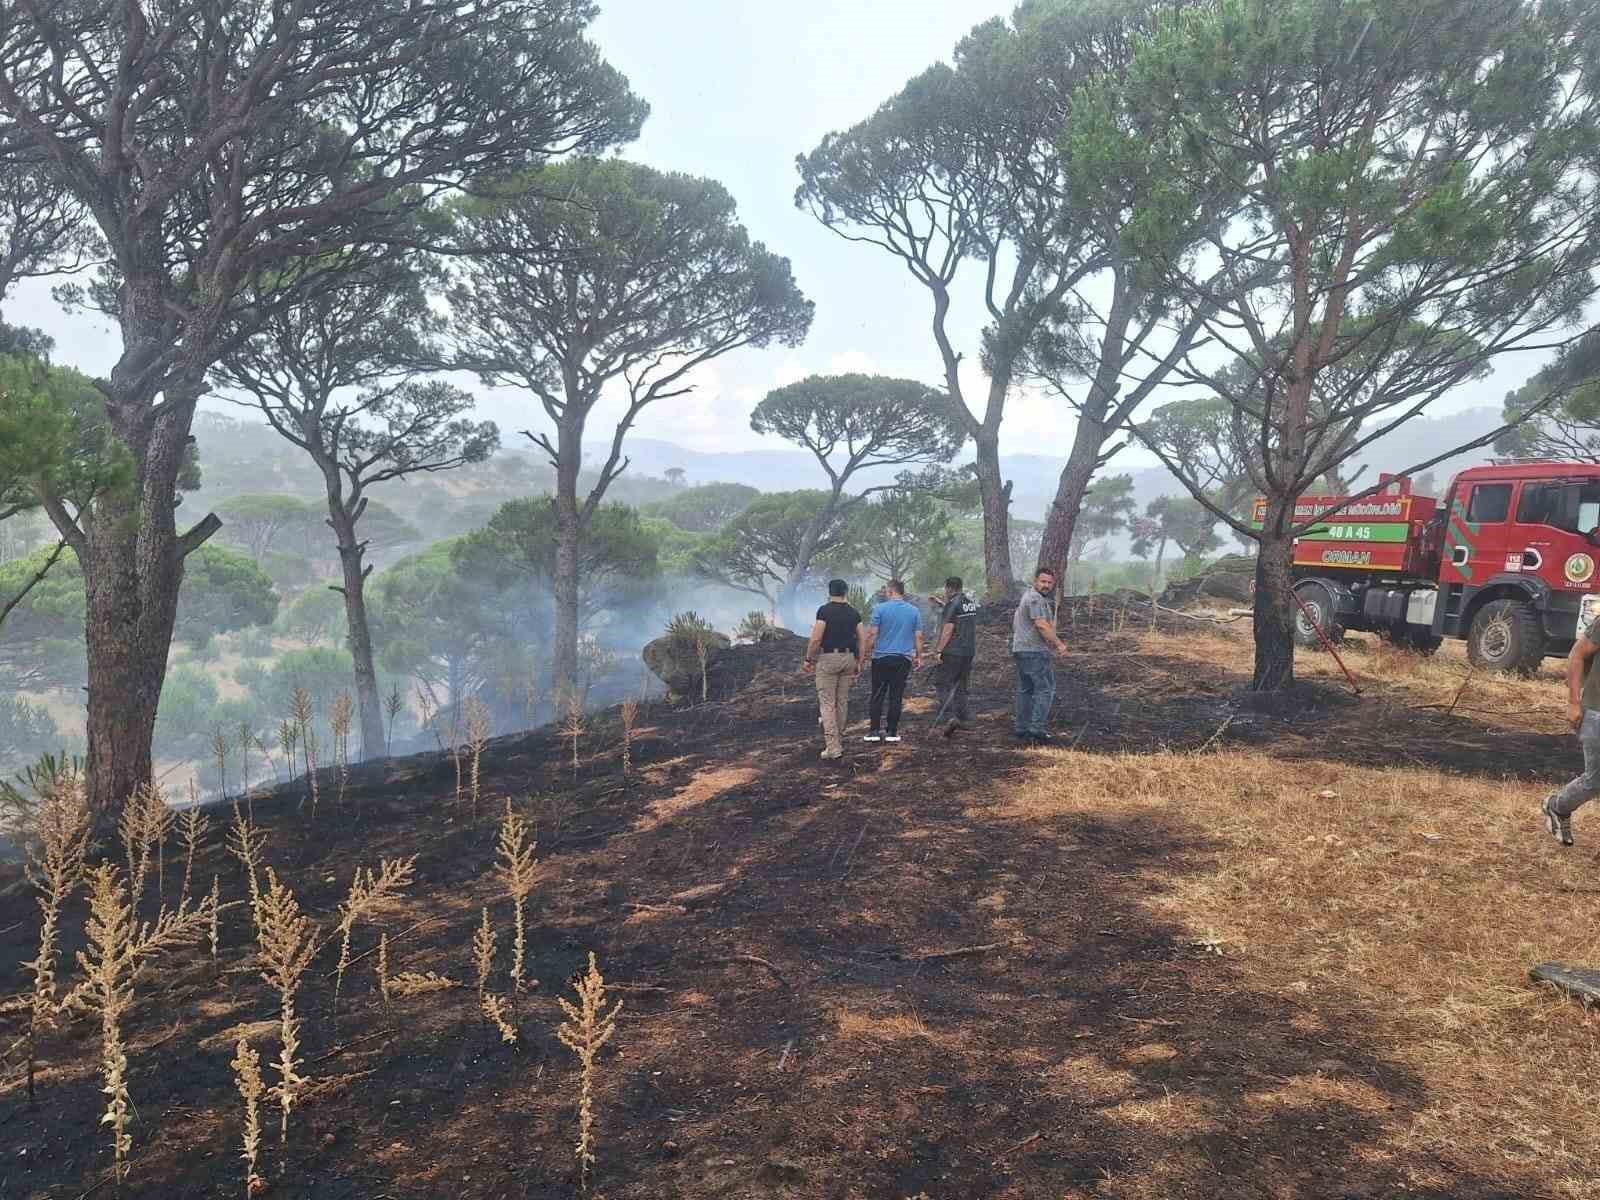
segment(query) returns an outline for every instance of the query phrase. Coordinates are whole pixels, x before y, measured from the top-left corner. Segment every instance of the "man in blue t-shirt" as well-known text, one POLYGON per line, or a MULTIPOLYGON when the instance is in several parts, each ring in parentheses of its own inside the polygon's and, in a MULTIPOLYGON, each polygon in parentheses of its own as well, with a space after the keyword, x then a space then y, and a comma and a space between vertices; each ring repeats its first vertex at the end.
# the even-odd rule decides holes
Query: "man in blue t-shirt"
POLYGON ((921 667, 923 646, 920 610, 904 599, 905 587, 902 581, 893 578, 885 586, 886 599, 874 607, 867 623, 863 656, 871 659, 871 696, 869 706, 869 729, 864 741, 897 743, 902 740, 898 732, 906 683, 912 670, 921 667), (886 718, 884 733, 880 735, 880 722, 886 718))

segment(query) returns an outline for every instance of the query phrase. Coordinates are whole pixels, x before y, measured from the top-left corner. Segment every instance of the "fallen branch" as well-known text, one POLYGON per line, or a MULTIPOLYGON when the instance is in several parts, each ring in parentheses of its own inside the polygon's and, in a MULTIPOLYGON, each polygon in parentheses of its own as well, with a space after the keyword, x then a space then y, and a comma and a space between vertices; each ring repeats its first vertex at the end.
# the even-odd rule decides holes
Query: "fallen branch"
POLYGON ((758 965, 770 972, 783 987, 790 988, 790 984, 779 968, 764 958, 749 954, 734 954, 726 958, 707 960, 712 963, 723 962, 744 962, 758 965))
POLYGON ((904 956, 897 956, 901 961, 918 962, 936 961, 981 954, 1015 945, 1019 939, 1013 939, 1008 941, 969 946, 949 950, 920 952, 904 956))
POLYGON ((334 1047, 319 1057, 311 1060, 309 1065, 318 1065, 342 1054, 353 1047, 393 1034, 395 1030, 386 1028, 350 1041, 334 1047))
POLYGON ((1043 1130, 1032 1134, 1015 1145, 1006 1150, 994 1159, 991 1165, 998 1167, 1004 1159, 1018 1151, 1046 1138, 1047 1134, 1043 1130))

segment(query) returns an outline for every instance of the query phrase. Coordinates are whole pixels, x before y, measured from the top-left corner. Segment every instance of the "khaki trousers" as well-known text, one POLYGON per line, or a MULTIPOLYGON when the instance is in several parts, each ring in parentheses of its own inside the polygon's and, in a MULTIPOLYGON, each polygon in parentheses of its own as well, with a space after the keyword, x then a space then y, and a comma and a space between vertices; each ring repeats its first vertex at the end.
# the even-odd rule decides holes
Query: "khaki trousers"
POLYGON ((856 655, 845 651, 822 653, 818 658, 815 669, 815 678, 826 749, 831 752, 843 752, 842 734, 848 723, 849 695, 856 668, 856 655))

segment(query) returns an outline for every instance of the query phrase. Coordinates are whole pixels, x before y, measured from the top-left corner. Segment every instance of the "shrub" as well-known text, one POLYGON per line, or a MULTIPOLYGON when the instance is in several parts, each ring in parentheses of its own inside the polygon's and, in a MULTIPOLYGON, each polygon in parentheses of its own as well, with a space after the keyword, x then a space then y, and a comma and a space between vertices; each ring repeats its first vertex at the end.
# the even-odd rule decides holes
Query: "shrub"
POLYGON ((689 643, 694 643, 704 639, 716 632, 712 624, 691 609, 674 615, 669 621, 666 627, 666 636, 674 640, 689 643))
POLYGON ((759 641, 763 633, 774 628, 772 621, 766 612, 759 610, 755 610, 746 614, 736 630, 736 639, 753 642, 759 641))

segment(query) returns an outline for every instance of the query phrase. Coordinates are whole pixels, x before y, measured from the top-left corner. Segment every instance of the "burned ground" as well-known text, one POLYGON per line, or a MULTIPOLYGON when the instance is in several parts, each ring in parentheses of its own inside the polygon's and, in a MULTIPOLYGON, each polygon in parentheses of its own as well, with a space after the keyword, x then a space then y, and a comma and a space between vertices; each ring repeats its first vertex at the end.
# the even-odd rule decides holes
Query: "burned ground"
MULTIPOLYGON (((1101 606, 1072 613, 1055 722, 1061 748, 1029 751, 1010 741, 1006 613, 985 616, 973 692, 979 727, 950 743, 930 736, 930 686, 919 680, 901 748, 852 747, 843 765, 818 762, 814 694, 790 663, 772 656, 733 700, 641 714, 632 775, 622 775, 616 712, 594 718, 578 749, 548 731, 491 743, 480 810, 454 800, 454 767, 440 755, 393 761, 363 776, 340 808, 324 792, 315 817, 289 794, 253 799, 272 865, 316 916, 329 921, 357 866, 417 853, 418 882, 388 919, 392 970, 439 970, 469 986, 383 1004, 372 992, 374 929, 362 927, 336 1018, 330 954, 319 959, 301 1000, 312 1092, 282 1147, 269 1129, 262 1167, 273 1195, 301 1197, 552 1197, 576 1194, 574 1062, 554 1037, 559 996, 592 949, 624 1007, 600 1084, 598 1193, 618 1197, 1034 1198, 1089 1197, 1576 1197, 1594 1194, 1600 1137, 1584 1126, 1600 1061, 1592 1018, 1524 982, 1532 962, 1590 949, 1591 839, 1562 857, 1530 820, 1539 793, 1576 765, 1554 685, 1496 685, 1358 647, 1352 655, 1365 695, 1343 696, 1327 661, 1302 660, 1310 679, 1289 711, 1244 711, 1233 702, 1248 676, 1246 648, 1214 625, 1101 606), (530 973, 541 982, 518 1006, 519 1047, 503 1047, 476 1007, 469 942, 486 903, 507 943, 510 907, 492 876, 497 810, 507 796, 537 823, 541 882, 529 907, 530 973)), ((274 1017, 241 905, 226 912, 220 970, 202 954, 178 954, 147 974, 127 1029, 135 1123, 128 1197, 237 1195, 239 1106, 228 1068, 237 1026, 274 1017)), ((75 1197, 106 1177, 93 1022, 79 1021, 45 1044, 35 1108, 11 1069, 0 1087, 0 1196, 75 1197)), ((0 988, 21 993, 37 930, 30 896, 16 889, 0 900, 0 988)), ((220 815, 195 873, 237 902, 244 878, 221 849, 220 815)), ((15 1001, 0 1016, 7 1045, 25 1020, 15 1001)), ((80 896, 65 921, 77 949, 84 916, 80 896)))

